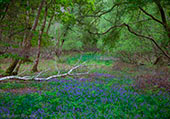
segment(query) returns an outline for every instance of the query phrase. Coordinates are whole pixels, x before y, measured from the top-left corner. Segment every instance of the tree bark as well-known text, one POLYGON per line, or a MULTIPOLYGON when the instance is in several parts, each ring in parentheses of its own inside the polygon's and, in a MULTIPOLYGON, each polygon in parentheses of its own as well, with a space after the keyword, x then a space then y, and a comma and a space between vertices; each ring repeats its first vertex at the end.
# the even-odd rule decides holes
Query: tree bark
POLYGON ((33 69, 32 67, 32 72, 38 72, 38 67, 37 69, 38 65, 40 56, 41 42, 42 36, 45 28, 47 16, 48 8, 46 3, 46 5, 44 17, 44 22, 43 22, 39 36, 38 43, 38 49, 37 56, 34 62, 33 69))
POLYGON ((7 69, 5 73, 8 75, 12 75, 13 72, 19 61, 19 59, 15 59, 7 69))
POLYGON ((158 57, 157 57, 154 63, 154 65, 156 65, 161 61, 162 57, 162 56, 158 57))
POLYGON ((23 61, 21 60, 19 60, 18 64, 15 69, 13 73, 11 74, 16 75, 17 75, 21 65, 23 61))

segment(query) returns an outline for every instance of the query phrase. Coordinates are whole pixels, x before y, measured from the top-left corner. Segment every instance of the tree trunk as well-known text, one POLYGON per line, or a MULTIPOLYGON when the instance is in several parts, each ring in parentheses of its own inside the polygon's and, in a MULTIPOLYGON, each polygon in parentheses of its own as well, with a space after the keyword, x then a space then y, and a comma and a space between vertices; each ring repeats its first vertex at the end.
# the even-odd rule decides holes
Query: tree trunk
POLYGON ((18 64, 15 69, 13 73, 11 74, 16 75, 17 75, 20 67, 22 63, 22 60, 19 60, 18 64))
POLYGON ((159 62, 159 60, 160 62, 162 57, 160 56, 161 57, 157 57, 154 63, 154 65, 157 65, 159 62))
POLYGON ((65 42, 65 39, 63 39, 61 43, 60 49, 58 50, 60 50, 60 54, 62 54, 64 42, 65 42))
POLYGON ((164 28, 167 33, 167 34, 170 39, 170 26, 168 26, 168 25, 165 13, 163 7, 162 8, 161 4, 159 0, 155 0, 155 4, 157 5, 160 12, 162 21, 164 28))
POLYGON ((58 57, 59 61, 60 59, 60 57, 62 53, 62 48, 64 44, 65 40, 65 38, 67 34, 69 27, 70 26, 67 26, 63 35, 63 39, 64 38, 61 42, 61 46, 60 43, 60 39, 61 41, 60 37, 60 35, 56 44, 57 48, 55 52, 57 57, 58 57))
POLYGON ((45 0, 42 0, 38 9, 37 15, 34 21, 34 23, 32 27, 30 32, 24 42, 24 48, 23 49, 24 55, 29 56, 29 50, 31 47, 31 41, 33 36, 33 32, 35 31, 39 21, 40 14, 42 10, 42 8, 44 4, 45 0))
POLYGON ((38 67, 37 69, 38 65, 40 56, 41 42, 42 36, 45 28, 47 16, 47 14, 48 8, 46 3, 46 5, 44 17, 44 22, 43 22, 39 36, 38 43, 38 49, 37 56, 34 62, 33 69, 32 67, 32 72, 38 72, 38 67))
POLYGON ((15 59, 7 69, 5 73, 8 75, 12 75, 13 72, 19 61, 19 59, 15 59))
POLYGON ((61 36, 60 32, 60 28, 58 28, 57 38, 56 47, 55 53, 58 59, 60 59, 60 51, 59 53, 60 45, 61 36))
POLYGON ((47 29, 46 33, 48 34, 52 21, 54 17, 54 16, 55 15, 51 16, 47 29))
POLYGON ((2 29, 0 29, 0 41, 2 41, 3 37, 2 33, 2 29))

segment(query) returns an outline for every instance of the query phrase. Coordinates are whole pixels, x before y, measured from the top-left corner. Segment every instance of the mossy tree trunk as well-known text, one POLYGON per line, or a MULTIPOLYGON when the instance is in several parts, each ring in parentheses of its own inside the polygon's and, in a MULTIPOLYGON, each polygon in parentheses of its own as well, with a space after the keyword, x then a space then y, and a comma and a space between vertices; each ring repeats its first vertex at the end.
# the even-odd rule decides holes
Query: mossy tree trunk
POLYGON ((19 61, 19 59, 15 59, 10 65, 7 69, 5 73, 8 75, 12 75, 14 70, 17 65, 19 61))

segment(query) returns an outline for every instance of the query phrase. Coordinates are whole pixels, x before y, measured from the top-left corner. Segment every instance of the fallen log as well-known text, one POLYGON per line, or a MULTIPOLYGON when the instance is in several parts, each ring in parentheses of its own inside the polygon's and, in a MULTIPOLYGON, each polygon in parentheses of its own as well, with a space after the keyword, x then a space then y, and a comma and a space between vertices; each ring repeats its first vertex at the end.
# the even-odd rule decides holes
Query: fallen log
POLYGON ((11 79, 27 80, 31 80, 44 81, 49 80, 55 78, 63 77, 70 76, 76 76, 85 75, 89 74, 89 70, 88 72, 78 73, 72 73, 73 71, 81 67, 85 67, 88 65, 82 65, 85 63, 72 67, 67 73, 60 74, 60 72, 58 69, 58 74, 57 75, 53 75, 45 78, 41 77, 43 78, 39 78, 39 77, 42 73, 47 71, 48 70, 44 71, 43 71, 38 74, 34 76, 22 76, 24 77, 20 76, 8 76, 2 77, 1 76, 0 81, 11 79))

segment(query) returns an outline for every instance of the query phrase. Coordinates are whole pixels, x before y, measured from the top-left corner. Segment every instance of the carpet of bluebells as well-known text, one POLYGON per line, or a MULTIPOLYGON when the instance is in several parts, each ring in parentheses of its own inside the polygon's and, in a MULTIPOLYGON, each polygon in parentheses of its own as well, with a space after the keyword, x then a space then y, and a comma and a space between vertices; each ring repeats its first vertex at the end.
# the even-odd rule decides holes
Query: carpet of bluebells
POLYGON ((170 94, 166 92, 148 93, 140 93, 140 91, 136 91, 135 87, 133 85, 132 80, 126 79, 118 79, 110 76, 106 78, 97 79, 93 81, 89 81, 88 79, 54 79, 49 81, 43 82, 36 82, 31 86, 37 89, 36 91, 31 91, 24 94, 19 94, 8 92, 0 92, 0 118, 14 118, 18 119, 22 118, 29 119, 40 119, 38 118, 47 119, 95 119, 170 119, 170 94))

